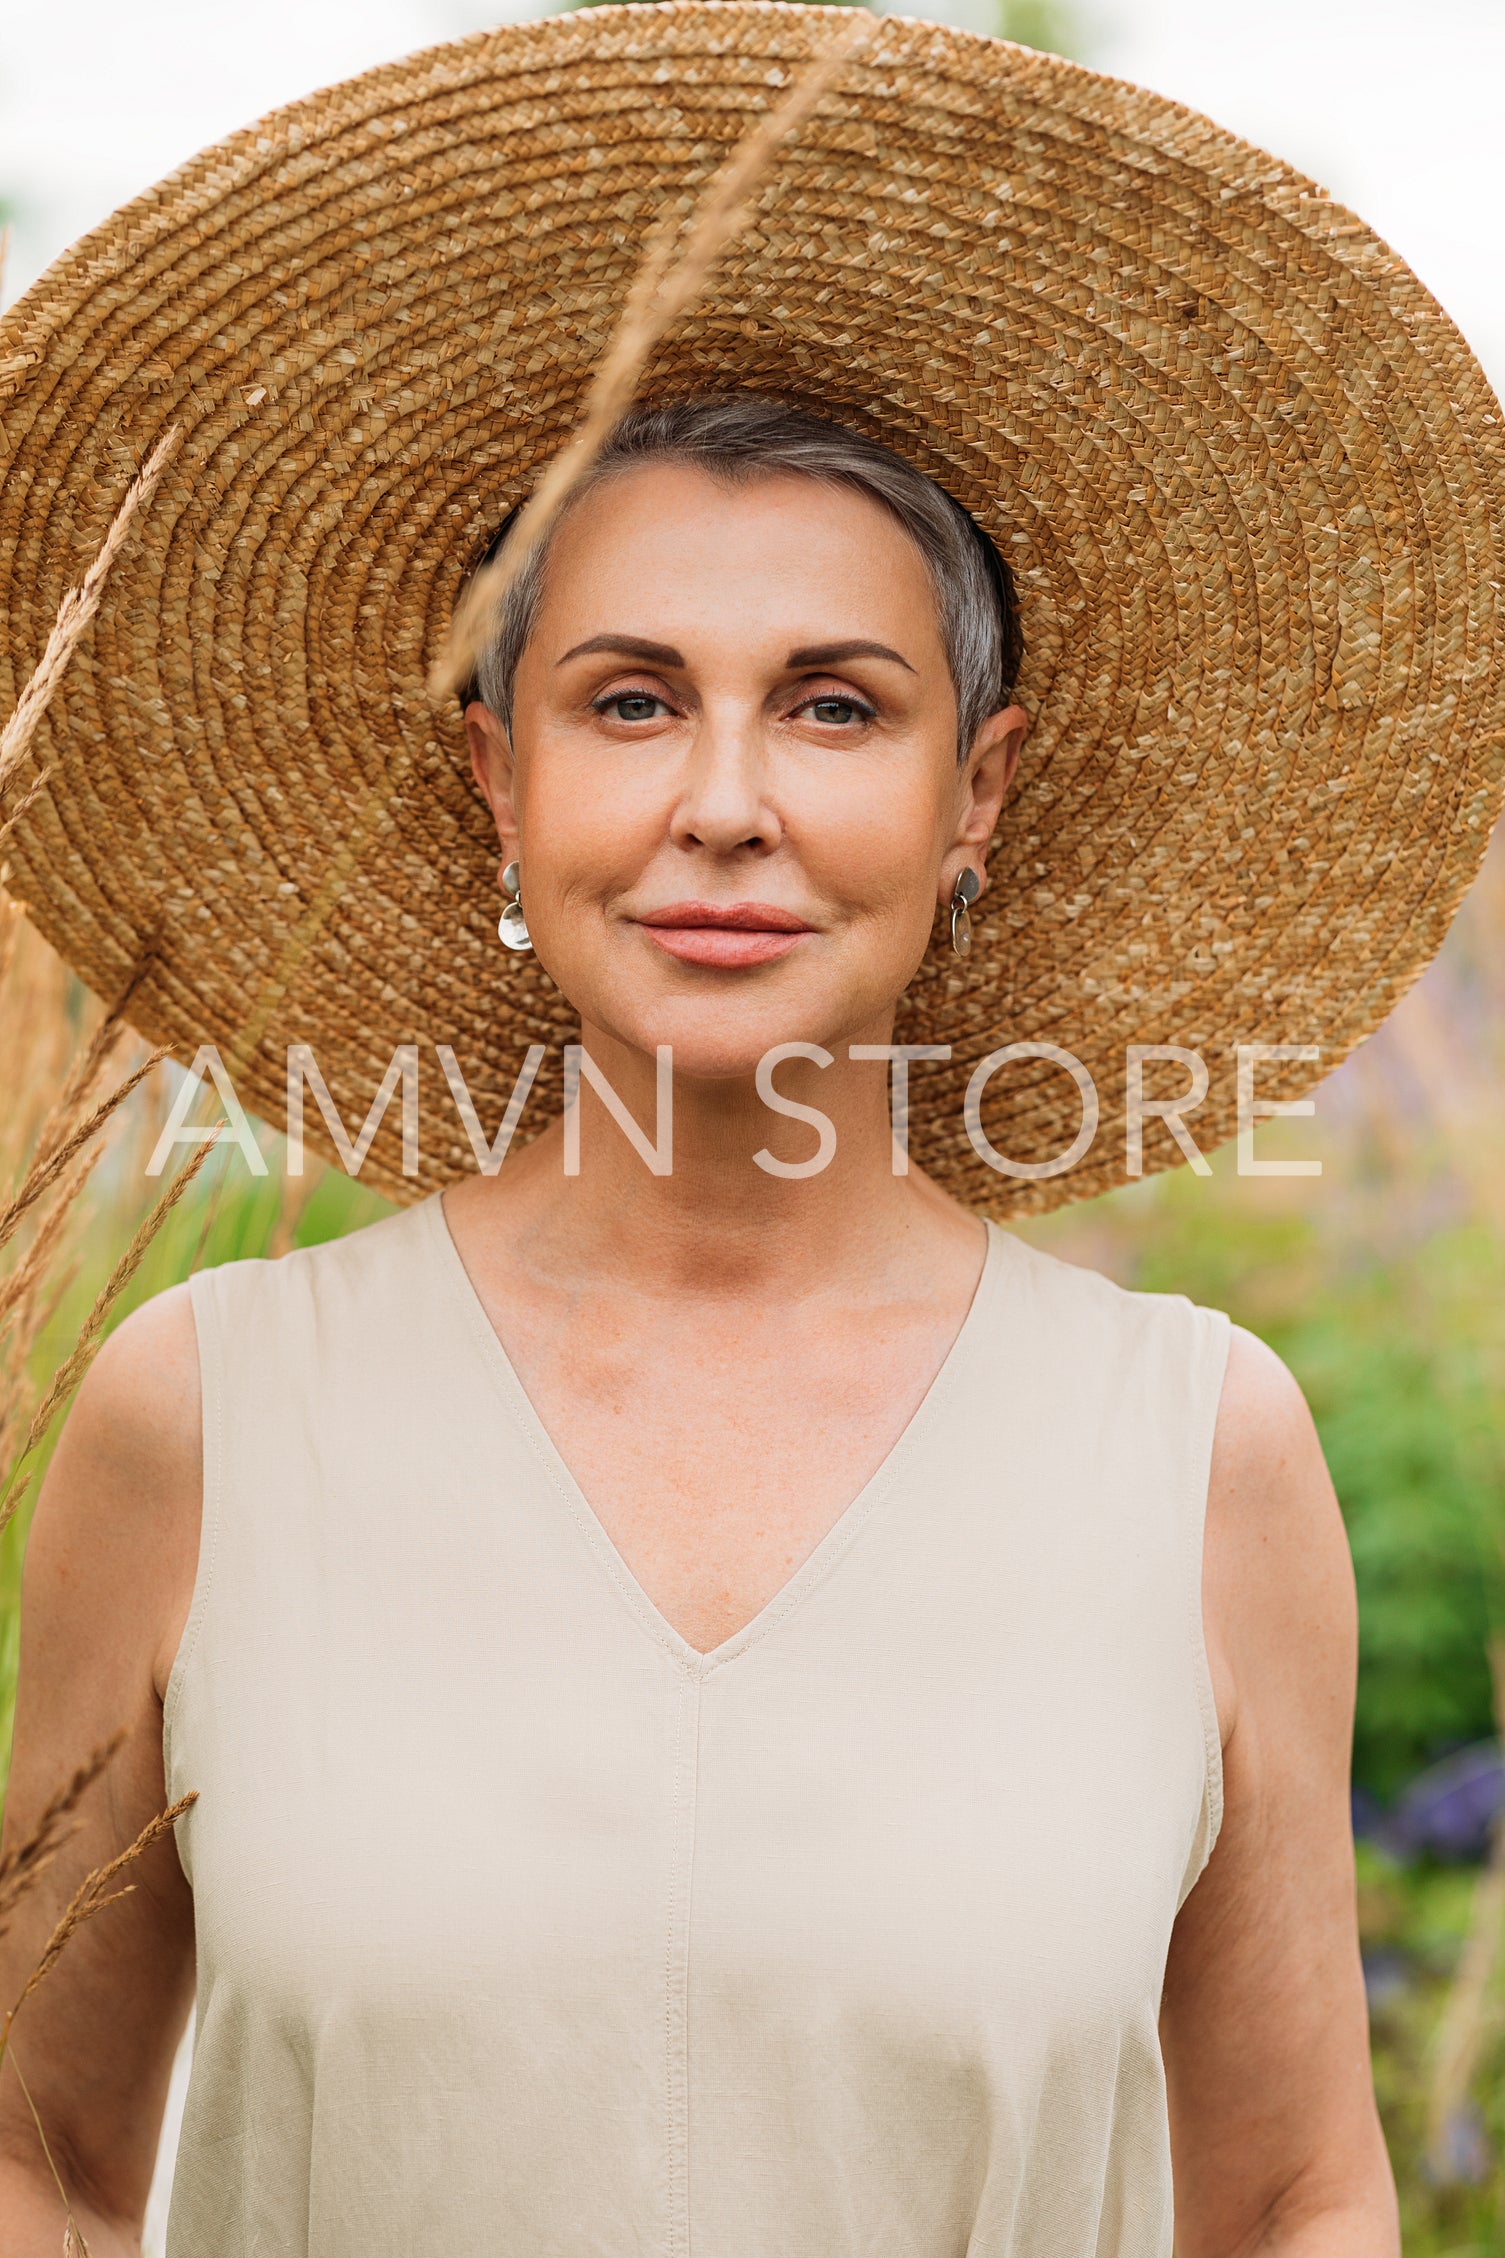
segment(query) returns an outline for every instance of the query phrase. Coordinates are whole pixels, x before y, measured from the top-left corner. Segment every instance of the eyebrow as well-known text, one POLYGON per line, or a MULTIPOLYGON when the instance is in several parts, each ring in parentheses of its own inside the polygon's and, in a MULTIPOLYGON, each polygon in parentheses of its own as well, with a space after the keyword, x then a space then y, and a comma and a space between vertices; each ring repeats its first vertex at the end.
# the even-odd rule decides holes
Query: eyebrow
POLYGON ((836 667, 851 659, 865 657, 888 660, 914 674, 915 668, 896 651, 878 642, 866 640, 850 640, 828 644, 804 647, 791 652, 786 663, 790 669, 836 667))
MULTIPOLYGON (((569 649, 557 663, 561 666, 581 656, 607 654, 619 655, 667 668, 684 669, 685 661, 682 654, 672 646, 622 633, 608 632, 590 638, 569 649)), ((856 639, 800 648, 790 652, 786 664, 789 669, 815 669, 836 667, 853 658, 866 657, 887 660, 914 674, 916 670, 900 653, 878 642, 856 639)))
POLYGON ((561 666, 582 655, 613 654, 634 658, 649 664, 683 670, 685 663, 682 653, 670 646, 630 635, 610 632, 597 635, 580 643, 564 654, 557 664, 561 666))

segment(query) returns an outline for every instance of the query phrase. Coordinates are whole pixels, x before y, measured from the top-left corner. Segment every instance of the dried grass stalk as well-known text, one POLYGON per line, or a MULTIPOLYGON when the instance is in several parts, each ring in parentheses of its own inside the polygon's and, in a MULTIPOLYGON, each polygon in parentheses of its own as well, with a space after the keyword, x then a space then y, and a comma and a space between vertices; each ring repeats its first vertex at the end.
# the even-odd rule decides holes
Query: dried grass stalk
POLYGON ((3 847, 27 812, 49 785, 57 765, 53 763, 41 772, 16 803, 10 814, 0 825, 0 847, 3 847))
POLYGON ((35 1469, 29 1470, 18 1478, 19 1458, 0 1487, 0 1536, 2 1536, 31 1491, 35 1478, 35 1469))
POLYGON ((47 1210, 28 1249, 0 1283, 0 1341, 15 1324, 24 1339, 23 1353, 28 1353, 35 1333, 27 1323, 28 1315, 36 1310, 38 1290, 46 1279, 73 1206, 102 1154, 102 1147, 83 1155, 71 1173, 65 1174, 58 1195, 47 1210))
MULTIPOLYGON (((95 1028, 83 1052, 70 1069, 62 1091, 45 1118, 37 1138, 34 1160, 45 1159, 70 1138, 81 1122, 82 1111, 112 1051, 130 1031, 125 1014, 155 958, 155 942, 139 957, 128 979, 95 1028)), ((159 1058, 168 1054, 165 1048, 156 1054, 159 1058)))
POLYGON ((0 921, 0 954, 4 954, 4 985, 0 997, 0 1093, 0 1205, 8 1196, 35 1155, 39 1133, 76 1050, 70 1004, 72 976, 28 920, 21 905, 6 901, 0 921))
POLYGON ((29 751, 32 738, 77 647, 98 609, 107 575, 124 542, 135 513, 150 498, 181 437, 181 427, 173 426, 157 444, 131 483, 99 551, 81 583, 64 596, 41 660, 26 684, 0 737, 0 795, 4 792, 29 751))
MULTIPOLYGON (((93 1915, 132 1890, 109 1887, 123 1869, 155 1843, 194 1800, 191 1794, 150 1821, 127 1850, 85 1878, 52 1933, 21 1994, 0 2025, 0 2061, 8 2059, 24 2097, 65 2212, 64 2250, 88 2258, 88 2247, 73 2210, 29 2088, 9 2043, 14 2019, 24 2001, 52 1969, 70 1937, 93 1915)), ((76 1829, 78 1804, 112 1761, 127 1736, 119 1729, 86 1760, 44 1809, 30 1835, 0 1861, 0 1934, 5 1930, 19 1902, 38 1881, 76 1829)))
POLYGON ((27 2000, 51 1972, 70 1940, 86 1922, 107 1906, 134 1892, 134 1882, 118 1888, 112 1886, 126 1869, 168 1833, 178 1819, 198 1798, 192 1791, 150 1819, 132 1843, 116 1857, 87 1875, 78 1887, 47 1942, 22 1991, 0 2026, 0 2059, 4 2054, 14 2020, 27 2000))
POLYGON ((431 674, 430 689, 436 700, 454 694, 472 673, 489 627, 508 587, 595 461, 609 433, 629 405, 655 345, 700 292, 718 255, 747 221, 750 202, 784 141, 797 131, 848 62, 873 35, 877 19, 858 8, 849 24, 798 79, 785 100, 748 132, 708 186, 678 261, 669 265, 670 231, 661 229, 651 243, 615 333, 592 380, 580 426, 546 470, 501 554, 474 578, 456 614, 445 650, 431 674))
POLYGON ((78 1153, 157 1065, 170 1054, 166 1045, 152 1052, 132 1073, 82 1119, 60 1143, 34 1161, 15 1196, 0 1214, 0 1249, 7 1243, 25 1214, 55 1184, 78 1153))
POLYGON ((59 2171, 28 2084, 13 2051, 9 2059, 33 2122, 44 2158, 65 2210, 63 2258, 90 2258, 88 2246, 74 2216, 70 2200, 59 2171))
MULTIPOLYGON (((133 1278, 158 1232, 218 1145, 218 1132, 228 1125, 223 1120, 191 1159, 186 1163, 137 1230, 86 1319, 73 1350, 56 1372, 31 1422, 21 1456, 28 1456, 45 1432, 57 1408, 83 1376, 99 1346, 105 1320, 118 1297, 133 1278)), ((10 1515, 0 1512, 0 1532, 10 1515)))
MULTIPOLYGON (((74 1282, 78 1266, 75 1260, 58 1260, 58 1250, 74 1211, 74 1204, 99 1155, 86 1155, 55 1197, 29 1249, 0 1286, 0 1466, 8 1465, 37 1399, 29 1368, 34 1346, 74 1282)), ((10 1520, 8 1484, 0 1492, 0 1534, 10 1520)))
MULTIPOLYGON (((18 938, 26 914, 24 906, 6 895, 0 898, 0 988, 8 981, 15 957, 18 938)), ((0 890, 8 883, 10 865, 0 866, 0 890)))
POLYGON ((4 1934, 20 1901, 36 1883, 77 1828, 77 1806, 113 1760, 126 1738, 123 1728, 94 1751, 45 1807, 29 1835, 0 1858, 0 1934, 4 1934))
MULTIPOLYGON (((0 1092, 0 1187, 0 1240, 12 1242, 0 1252, 0 1469, 10 1464, 37 1397, 29 1365, 33 1346, 69 1282, 68 1231, 105 1140, 99 1139, 38 1182, 35 1173, 42 1133, 58 1115, 57 1088, 68 1081, 71 978, 16 905, 0 897, 0 1092), (23 1202, 7 1201, 7 1179, 30 1175, 23 1202), (13 1241, 28 1226, 30 1242, 23 1252, 13 1241)), ((14 1484, 0 1485, 0 1531, 11 1516, 4 1509, 14 1484)))

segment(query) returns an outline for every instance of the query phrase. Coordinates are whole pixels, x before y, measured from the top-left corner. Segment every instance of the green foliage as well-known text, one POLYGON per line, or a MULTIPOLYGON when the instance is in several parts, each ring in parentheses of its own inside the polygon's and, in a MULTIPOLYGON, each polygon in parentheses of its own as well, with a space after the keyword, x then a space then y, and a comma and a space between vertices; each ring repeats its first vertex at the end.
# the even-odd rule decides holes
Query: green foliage
POLYGON ((1067 0, 998 0, 998 35, 1029 48, 1080 60, 1083 43, 1083 32, 1076 8, 1067 0))
POLYGON ((1496 1970, 1493 2020, 1474 2087, 1488 2164, 1480 2184, 1443 2188, 1432 2185, 1424 2165, 1428 2089, 1440 2020, 1469 1922, 1477 1876, 1470 1870, 1422 1868, 1401 1873, 1366 1845, 1359 1845, 1359 1923, 1366 1953, 1390 1961, 1395 1977, 1376 1997, 1370 2018, 1376 2094, 1398 2187, 1406 2258, 1499 2258, 1505 2206, 1505 1970, 1496 1970))
POLYGON ((1419 1766, 1448 1748, 1492 1732, 1492 1698, 1485 1650, 1490 1618, 1489 1563, 1480 1538, 1494 1503, 1462 1442, 1457 1373, 1446 1368, 1452 1343, 1415 1337, 1389 1295, 1378 1326, 1368 1329, 1369 1312, 1326 1312, 1289 1342, 1290 1359, 1305 1380, 1348 1527, 1360 1600, 1360 1671, 1354 1754, 1354 1779, 1379 1797, 1389 1798, 1419 1766))

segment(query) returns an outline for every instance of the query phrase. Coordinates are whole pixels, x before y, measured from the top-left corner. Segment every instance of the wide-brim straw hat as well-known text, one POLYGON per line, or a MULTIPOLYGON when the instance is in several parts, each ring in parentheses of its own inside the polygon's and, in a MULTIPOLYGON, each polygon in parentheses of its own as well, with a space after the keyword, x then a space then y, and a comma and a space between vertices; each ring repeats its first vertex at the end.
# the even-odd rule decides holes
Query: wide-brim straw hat
MULTIPOLYGON (((993 1213, 1048 1206, 1121 1181, 1126 1046, 1172 1044, 1202 1052, 1212 1092, 1188 1123, 1205 1149, 1232 1133, 1239 1044, 1320 1045, 1320 1059, 1261 1068, 1260 1096, 1294 1097, 1372 1030, 1433 954, 1479 861, 1502 796, 1502 432, 1488 384, 1452 325, 1397 256, 1306 178, 1173 102, 1056 59, 930 23, 885 18, 764 181, 753 218, 649 365, 643 397, 767 390, 876 436, 942 483, 993 537, 1021 593, 1033 731, 999 827, 968 961, 937 939, 902 1004, 896 1039, 954 1047, 912 1080, 911 1151, 953 1191, 993 1213), (1085 1162, 1045 1180, 998 1175, 967 1139, 962 1096, 977 1061, 1014 1041, 1060 1044, 1092 1073, 1104 1120, 1085 1162)), ((560 1048, 576 1022, 541 966, 497 944, 496 837, 468 775, 458 708, 424 687, 467 570, 567 436, 665 200, 688 199, 847 18, 833 8, 673 2, 589 10, 444 45, 313 96, 210 149, 74 247, 0 326, 0 698, 9 710, 142 458, 176 424, 182 444, 113 567, 97 622, 58 691, 20 781, 56 766, 2 851, 41 931, 105 995, 138 976, 130 1016, 147 1035, 236 1057, 241 1097, 280 1122, 288 1041, 308 1041, 354 1129, 400 1042, 421 1044, 421 1169, 404 1179, 393 1107, 366 1174, 405 1199, 475 1165, 432 1045, 452 1044, 490 1134, 530 1041, 560 1048)), ((1072 1144, 1082 1097, 1061 1067, 1033 1058, 990 1082, 980 1118, 1001 1153, 1037 1165, 1072 1144)), ((1174 1164, 1180 1148, 1151 1120, 1144 1167, 1174 1164)), ((550 1116, 543 1077, 523 1129, 550 1116)))

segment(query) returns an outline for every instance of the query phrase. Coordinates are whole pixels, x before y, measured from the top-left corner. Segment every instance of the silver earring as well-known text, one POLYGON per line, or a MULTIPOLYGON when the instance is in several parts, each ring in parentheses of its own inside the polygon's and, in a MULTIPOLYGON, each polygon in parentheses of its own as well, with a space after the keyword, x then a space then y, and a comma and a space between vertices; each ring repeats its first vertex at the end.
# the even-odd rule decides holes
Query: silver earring
POLYGON ((982 889, 979 874, 970 866, 963 866, 957 877, 950 905, 951 939, 953 950, 958 957, 965 958, 970 954, 972 943, 970 905, 978 899, 982 889))
POLYGON ((513 897, 502 910, 498 925, 498 936, 509 950, 520 953, 531 949, 532 945, 520 897, 520 863, 514 859, 502 871, 502 884, 507 893, 513 897))

